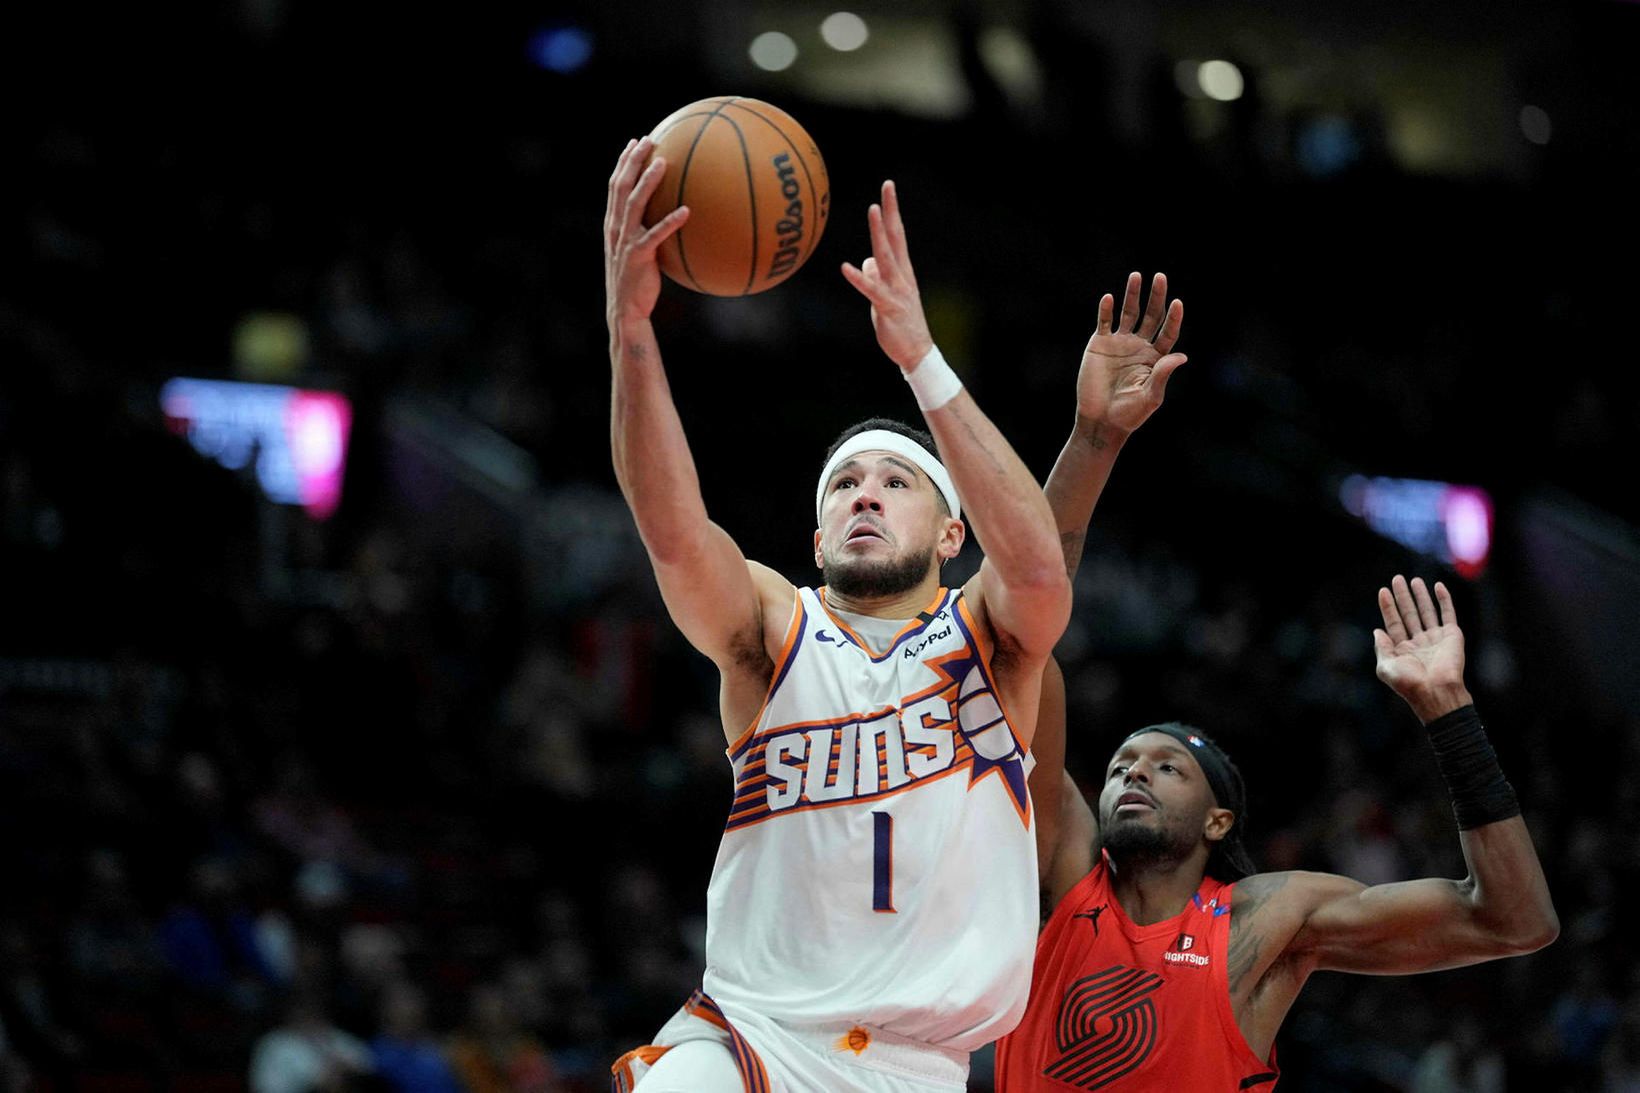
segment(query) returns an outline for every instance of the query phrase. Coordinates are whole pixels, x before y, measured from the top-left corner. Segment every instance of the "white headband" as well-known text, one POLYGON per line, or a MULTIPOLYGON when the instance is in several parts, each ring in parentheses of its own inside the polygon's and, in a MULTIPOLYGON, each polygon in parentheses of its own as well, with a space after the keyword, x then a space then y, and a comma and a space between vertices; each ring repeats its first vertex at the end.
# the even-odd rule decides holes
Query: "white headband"
POLYGON ((868 430, 849 438, 835 453, 821 474, 816 492, 816 518, 818 524, 828 483, 839 467, 858 454, 867 451, 886 451, 900 456, 910 461, 925 473, 945 499, 952 517, 960 518, 961 513, 959 500, 952 480, 943 466, 929 451, 912 439, 901 434, 886 430, 868 430))

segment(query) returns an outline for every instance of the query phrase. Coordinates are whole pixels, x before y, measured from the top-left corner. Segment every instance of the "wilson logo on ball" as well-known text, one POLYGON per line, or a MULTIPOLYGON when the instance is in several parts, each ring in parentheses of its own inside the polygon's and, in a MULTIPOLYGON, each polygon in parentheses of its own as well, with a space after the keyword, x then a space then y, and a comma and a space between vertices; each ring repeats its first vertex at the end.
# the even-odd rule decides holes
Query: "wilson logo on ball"
POLYGON ((805 130, 780 109, 755 99, 722 96, 693 103, 665 118, 651 134, 657 153, 666 159, 665 175, 646 208, 644 222, 652 225, 681 204, 690 207, 690 220, 659 249, 660 268, 672 280, 697 291, 717 296, 739 296, 761 292, 785 280, 810 258, 823 232, 829 208, 829 178, 820 152, 805 130))
POLYGON ((782 196, 789 199, 785 217, 775 225, 780 246, 775 254, 768 273, 769 277, 788 274, 796 269, 802 258, 800 247, 803 236, 803 203, 801 199, 801 187, 796 178, 796 170, 788 153, 783 152, 773 157, 772 162, 779 176, 782 196))

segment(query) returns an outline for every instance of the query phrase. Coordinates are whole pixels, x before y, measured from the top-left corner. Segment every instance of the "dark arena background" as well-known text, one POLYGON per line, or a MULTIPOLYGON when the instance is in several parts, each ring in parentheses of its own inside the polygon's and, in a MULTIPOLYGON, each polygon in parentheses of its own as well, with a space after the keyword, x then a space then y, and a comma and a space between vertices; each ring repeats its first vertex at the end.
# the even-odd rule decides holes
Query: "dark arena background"
MULTIPOLYGON (((1374 590, 1397 571, 1449 582, 1467 635, 1470 683, 1535 835, 1563 922, 1560 940, 1534 956, 1414 978, 1316 977, 1278 1040, 1284 1090, 1640 1090, 1640 978, 1629 914, 1640 860, 1640 557, 1634 321, 1640 152, 1640 4, 1604 0, 1487 4, 863 0, 848 19, 812 2, 466 4, 234 0, 222 4, 28 5, 8 13, 0 304, 0 1090, 57 1093, 604 1090, 612 1057, 645 1040, 700 980, 705 886, 730 795, 711 668, 670 626, 611 471, 599 231, 608 174, 623 144, 687 101, 727 92, 771 100, 799 118, 824 152, 832 179, 832 221, 811 262, 778 289, 744 300, 707 299, 667 284, 655 320, 711 511, 751 556, 809 581, 812 483, 826 442, 851 420, 917 412, 837 266, 868 254, 864 212, 882 178, 897 179, 934 336, 1037 475, 1045 475, 1073 419, 1073 379, 1098 295, 1159 268, 1187 304, 1181 369, 1163 407, 1126 448, 1099 509, 1060 654, 1070 686, 1069 768, 1087 784, 1132 727, 1177 717, 1216 734, 1248 774, 1252 847, 1262 867, 1329 869, 1369 881, 1464 873, 1450 807, 1417 722, 1372 675, 1374 590)), ((972 1090, 991 1089, 988 1051, 975 1057, 972 1090)))

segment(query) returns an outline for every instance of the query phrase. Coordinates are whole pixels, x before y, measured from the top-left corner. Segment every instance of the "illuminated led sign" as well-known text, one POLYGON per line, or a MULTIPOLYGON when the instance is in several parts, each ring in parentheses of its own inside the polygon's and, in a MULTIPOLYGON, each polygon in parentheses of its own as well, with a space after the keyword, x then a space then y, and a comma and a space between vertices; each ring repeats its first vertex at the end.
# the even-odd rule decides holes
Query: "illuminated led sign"
POLYGON ((266 496, 277 503, 300 505, 316 519, 331 516, 339 503, 351 420, 351 404, 340 394, 282 386, 175 377, 162 387, 159 399, 169 427, 203 455, 234 471, 250 467, 266 496))
POLYGON ((1480 488, 1433 481, 1351 475, 1342 482, 1339 495, 1344 508, 1381 535, 1418 552, 1451 564, 1462 577, 1475 578, 1483 571, 1489 557, 1493 528, 1493 504, 1488 494, 1480 488))

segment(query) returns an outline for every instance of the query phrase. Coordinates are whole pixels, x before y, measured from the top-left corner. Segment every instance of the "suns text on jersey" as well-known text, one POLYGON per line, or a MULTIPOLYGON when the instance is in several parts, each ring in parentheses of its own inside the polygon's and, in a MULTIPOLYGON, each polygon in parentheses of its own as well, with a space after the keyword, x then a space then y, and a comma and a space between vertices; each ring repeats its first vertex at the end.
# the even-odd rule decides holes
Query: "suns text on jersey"
POLYGON ((770 738, 764 746, 767 806, 771 812, 783 811, 804 800, 816 804, 878 794, 951 769, 956 758, 958 739, 949 696, 938 693, 867 719, 784 733, 770 738))

